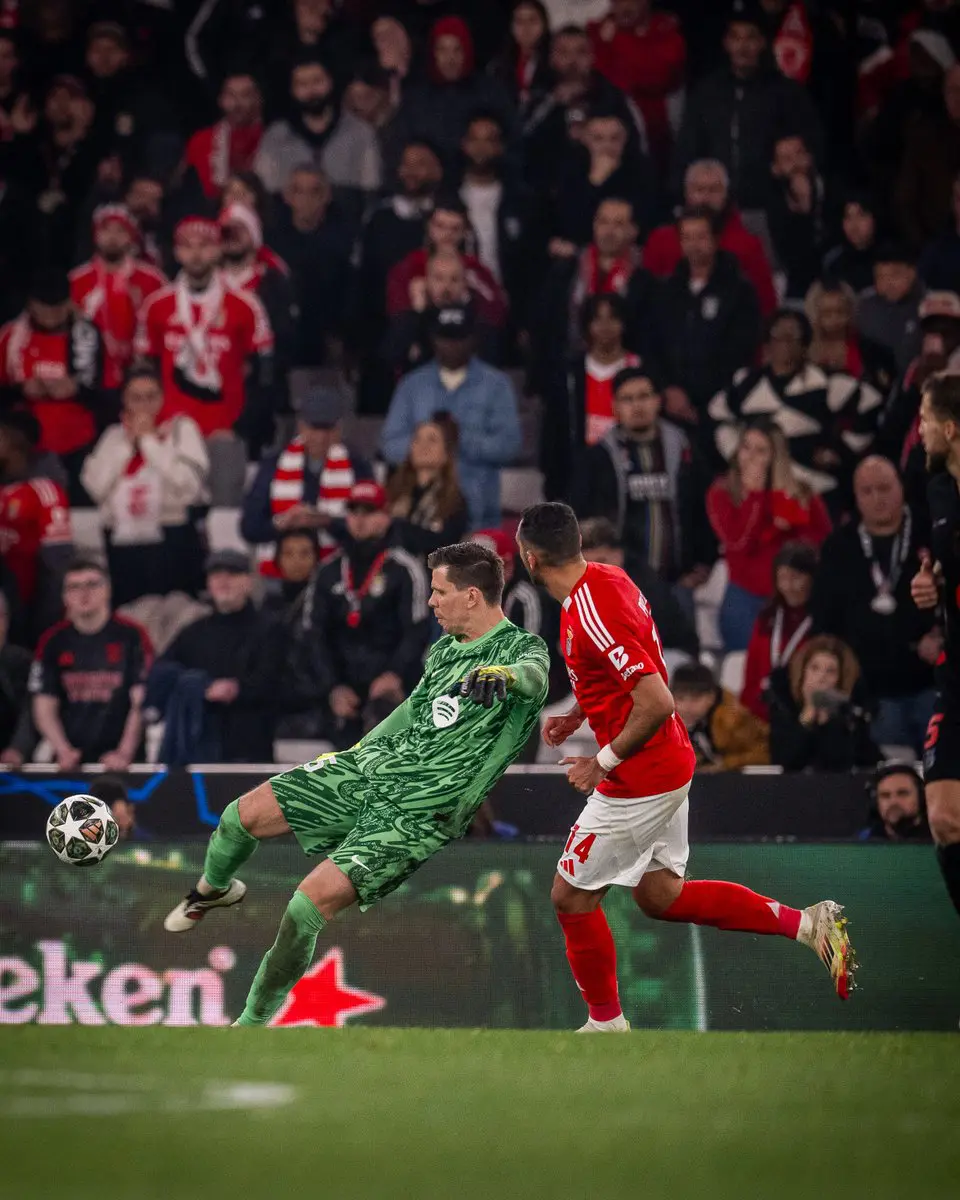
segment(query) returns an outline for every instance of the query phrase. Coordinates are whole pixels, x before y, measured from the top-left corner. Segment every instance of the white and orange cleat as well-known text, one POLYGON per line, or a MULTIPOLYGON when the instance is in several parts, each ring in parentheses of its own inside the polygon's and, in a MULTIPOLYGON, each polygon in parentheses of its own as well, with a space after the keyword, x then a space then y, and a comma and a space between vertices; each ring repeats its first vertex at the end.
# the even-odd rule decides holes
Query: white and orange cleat
POLYGON ((842 916, 843 906, 831 900, 825 900, 804 909, 797 940, 813 949, 829 971, 838 996, 842 1000, 849 999, 856 986, 854 976, 858 963, 847 930, 847 919, 842 916))
POLYGON ((582 1033, 592 1032, 603 1033, 612 1033, 631 1032, 630 1022, 621 1014, 615 1018, 605 1021, 599 1021, 591 1018, 575 1032, 582 1033))

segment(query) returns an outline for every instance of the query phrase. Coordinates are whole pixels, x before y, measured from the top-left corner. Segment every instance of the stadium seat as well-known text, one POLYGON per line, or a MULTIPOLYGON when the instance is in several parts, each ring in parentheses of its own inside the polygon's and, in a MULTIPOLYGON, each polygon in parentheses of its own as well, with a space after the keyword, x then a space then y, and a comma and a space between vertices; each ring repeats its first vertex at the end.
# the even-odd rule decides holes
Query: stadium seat
POLYGON ((506 513, 521 513, 526 508, 543 500, 542 476, 539 470, 528 467, 521 468, 505 468, 501 474, 501 506, 506 513))
POLYGON ((726 561, 722 558, 716 562, 706 583, 694 592, 697 631, 701 647, 705 650, 722 650, 723 644, 719 629, 719 611, 728 582, 728 573, 726 561))
POLYGON ((88 507, 72 508, 70 513, 73 536, 73 543, 75 550, 101 558, 105 557, 106 547, 98 508, 88 507))
POLYGON ((320 740, 294 739, 275 739, 274 744, 274 758, 276 763, 288 766, 309 762, 320 755, 334 750, 332 743, 320 740))
POLYGON ((220 507, 210 509, 206 518, 206 526, 207 540, 211 551, 223 549, 236 549, 247 553, 251 549, 241 536, 240 529, 241 509, 220 507))
POLYGON ((725 656, 721 665, 719 676, 720 685, 736 698, 740 696, 743 686, 745 671, 746 651, 734 651, 725 656))

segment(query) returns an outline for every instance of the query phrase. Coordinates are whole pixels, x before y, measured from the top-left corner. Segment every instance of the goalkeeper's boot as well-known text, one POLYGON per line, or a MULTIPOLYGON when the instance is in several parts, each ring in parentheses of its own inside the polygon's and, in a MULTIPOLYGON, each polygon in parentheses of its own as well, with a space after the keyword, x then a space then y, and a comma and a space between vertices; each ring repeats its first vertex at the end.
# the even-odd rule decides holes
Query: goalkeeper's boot
POLYGON ((621 1014, 615 1018, 605 1021, 599 1021, 589 1018, 585 1024, 576 1031, 579 1033, 611 1033, 630 1032, 631 1027, 629 1021, 621 1014))
POLYGON ((205 894, 194 889, 168 914, 164 921, 164 928, 169 932, 185 932, 195 927, 210 909, 218 907, 228 907, 239 903, 244 899, 247 889, 245 884, 238 879, 233 879, 226 889, 205 894))
POLYGON ((831 900, 824 900, 803 910, 803 914, 797 940, 813 949, 829 971, 839 998, 846 1001, 856 986, 854 976, 858 964, 847 930, 847 919, 842 916, 843 906, 831 900))

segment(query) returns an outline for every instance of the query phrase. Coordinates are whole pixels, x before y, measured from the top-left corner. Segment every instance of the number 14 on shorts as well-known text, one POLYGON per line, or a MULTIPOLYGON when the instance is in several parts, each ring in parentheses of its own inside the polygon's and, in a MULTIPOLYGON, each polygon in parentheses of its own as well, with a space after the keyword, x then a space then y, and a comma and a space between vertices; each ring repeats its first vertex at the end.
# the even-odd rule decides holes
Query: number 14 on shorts
POLYGON ((563 858, 561 866, 571 876, 575 875, 576 859, 581 865, 585 863, 596 840, 596 833, 589 833, 580 837, 580 825, 573 825, 564 848, 563 854, 570 857, 563 858))

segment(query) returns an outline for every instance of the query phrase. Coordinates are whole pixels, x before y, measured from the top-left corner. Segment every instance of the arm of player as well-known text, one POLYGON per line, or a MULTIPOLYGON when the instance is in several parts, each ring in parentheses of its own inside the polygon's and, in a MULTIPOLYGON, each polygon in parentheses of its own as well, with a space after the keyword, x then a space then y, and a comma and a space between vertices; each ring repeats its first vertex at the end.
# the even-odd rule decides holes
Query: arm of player
POLYGON ((591 793, 608 773, 614 770, 622 761, 637 753, 675 712, 673 697, 659 673, 654 672, 642 676, 637 684, 631 689, 632 707, 622 731, 593 757, 569 757, 561 760, 561 765, 569 765, 567 776, 569 783, 585 794, 591 793))
POLYGON ((546 695, 549 673, 548 662, 531 659, 525 659, 509 665, 492 665, 473 669, 457 684, 451 689, 451 695, 457 695, 489 708, 497 701, 505 700, 508 691, 526 700, 536 700, 546 695))

